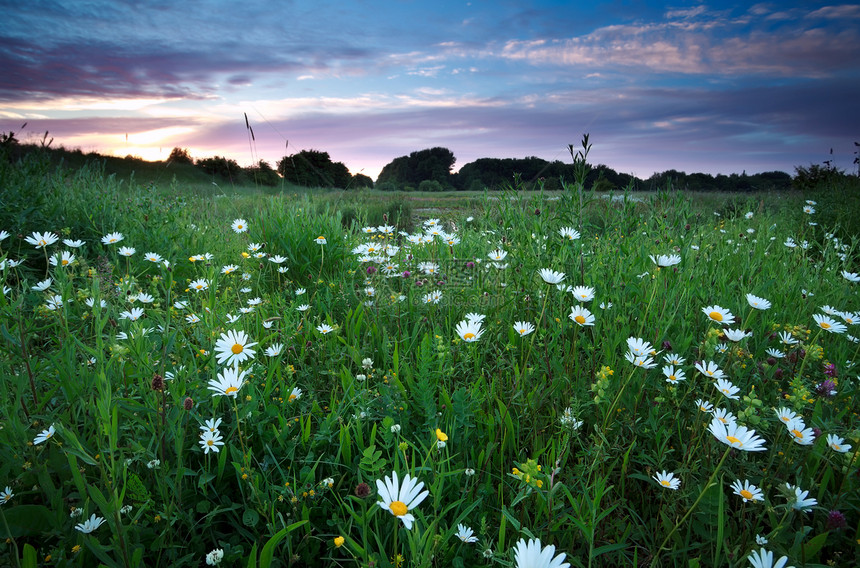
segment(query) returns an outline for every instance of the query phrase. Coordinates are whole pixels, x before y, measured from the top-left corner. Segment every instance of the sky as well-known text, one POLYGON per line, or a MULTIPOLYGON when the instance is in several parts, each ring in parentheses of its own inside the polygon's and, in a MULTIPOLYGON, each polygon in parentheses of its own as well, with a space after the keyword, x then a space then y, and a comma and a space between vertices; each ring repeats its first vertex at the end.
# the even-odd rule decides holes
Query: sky
POLYGON ((518 158, 529 156, 570 162, 568 147, 589 132, 592 146, 589 162, 641 177, 670 169, 717 174, 786 170, 826 161, 851 172, 860 133, 860 4, 815 1, 725 2, 438 0, 351 1, 174 0, 0 0, 0 132, 14 132, 20 141, 35 141, 48 131, 56 146, 152 160, 165 159, 173 147, 187 148, 193 157, 226 156, 248 166, 263 158, 274 166, 281 157, 306 149, 327 151, 333 160, 375 179, 384 164, 414 151, 441 145, 453 151, 457 168, 481 157, 518 158))

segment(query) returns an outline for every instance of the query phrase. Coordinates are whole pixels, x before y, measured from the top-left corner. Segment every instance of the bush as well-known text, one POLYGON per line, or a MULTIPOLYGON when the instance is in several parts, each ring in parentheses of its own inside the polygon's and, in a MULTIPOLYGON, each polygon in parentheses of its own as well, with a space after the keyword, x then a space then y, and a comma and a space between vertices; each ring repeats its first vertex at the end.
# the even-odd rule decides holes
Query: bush
POLYGON ((440 192, 444 191, 441 183, 435 180, 425 180, 419 183, 418 190, 422 192, 440 192))

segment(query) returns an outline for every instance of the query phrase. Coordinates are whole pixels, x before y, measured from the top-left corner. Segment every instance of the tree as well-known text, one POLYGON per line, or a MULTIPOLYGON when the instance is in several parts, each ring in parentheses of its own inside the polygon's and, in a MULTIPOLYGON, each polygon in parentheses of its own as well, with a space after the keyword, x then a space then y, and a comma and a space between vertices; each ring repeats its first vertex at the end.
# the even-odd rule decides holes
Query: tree
POLYGON ((372 179, 368 176, 360 173, 353 175, 352 178, 350 188, 368 188, 372 189, 374 187, 374 183, 372 179))
POLYGON ((452 179, 451 172, 456 159, 452 151, 446 148, 436 147, 413 152, 408 156, 397 157, 384 167, 377 179, 377 183, 384 182, 391 182, 399 187, 419 185, 423 181, 427 180, 438 181, 443 188, 450 187, 452 179))
POLYGON ((198 159, 195 165, 210 175, 217 175, 232 182, 237 182, 242 170, 242 169, 236 161, 225 157, 217 156, 210 158, 198 159))
POLYGON ((261 159, 257 164, 245 169, 246 174, 257 184, 271 187, 276 186, 280 183, 280 178, 275 170, 271 167, 269 163, 261 159))
POLYGON ((352 178, 347 167, 342 162, 333 162, 327 152, 312 150, 303 150, 291 156, 284 156, 277 164, 277 171, 288 181, 304 187, 333 187, 345 189, 350 185, 352 178))
POLYGON ((169 163, 184 164, 193 165, 193 161, 191 157, 187 148, 174 147, 171 152, 168 158, 167 162, 169 163))

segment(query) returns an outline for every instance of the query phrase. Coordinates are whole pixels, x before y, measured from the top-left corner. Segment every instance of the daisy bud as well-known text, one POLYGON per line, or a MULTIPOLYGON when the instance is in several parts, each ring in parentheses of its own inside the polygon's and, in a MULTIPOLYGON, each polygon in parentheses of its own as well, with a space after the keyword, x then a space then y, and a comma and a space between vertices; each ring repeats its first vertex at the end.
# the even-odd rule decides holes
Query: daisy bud
POLYGON ((192 409, 193 405, 193 401, 190 397, 186 397, 184 401, 183 406, 186 411, 190 411, 192 409))
POLYGON ((355 491, 355 495, 360 498, 366 498, 370 495, 371 491, 370 486, 366 483, 361 483, 356 486, 355 491))

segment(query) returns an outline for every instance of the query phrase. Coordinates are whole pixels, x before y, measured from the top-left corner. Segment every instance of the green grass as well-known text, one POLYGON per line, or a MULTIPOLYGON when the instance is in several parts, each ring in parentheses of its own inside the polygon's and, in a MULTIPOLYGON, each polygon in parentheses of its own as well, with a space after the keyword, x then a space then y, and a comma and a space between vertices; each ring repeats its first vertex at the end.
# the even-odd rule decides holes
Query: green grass
POLYGON ((95 566, 198 566, 213 549, 223 550, 225 566, 452 566, 513 565, 518 540, 537 537, 575 566, 745 566, 760 534, 767 548, 796 566, 851 565, 859 553, 857 342, 858 285, 841 275, 858 271, 858 240, 824 222, 827 213, 801 211, 810 194, 730 196, 731 200, 660 191, 613 201, 570 185, 563 192, 437 193, 203 191, 185 183, 151 184, 110 175, 100 166, 66 170, 34 159, 1 165, 4 294, 0 300, 0 486, 13 494, 0 507, 0 555, 3 565, 95 566), (378 501, 377 481, 393 474, 414 476, 428 492, 410 529, 378 501), (731 450, 707 429, 714 416, 699 409, 699 400, 724 410, 764 439, 765 452, 731 450), (246 332, 237 396, 216 396, 209 385, 230 373, 229 363, 219 363, 217 343, 232 331, 246 332), (773 409, 785 407, 822 434, 801 446, 773 409), (540 278, 542 268, 565 273, 563 285, 593 287, 594 298, 584 302, 540 278), (713 362, 739 391, 728 398, 694 365, 713 362), (85 241, 79 249, 58 242, 39 249, 26 241, 34 230, 85 241), (818 501, 807 513, 793 509, 784 484, 797 485, 818 501), (661 370, 669 352, 682 357, 685 380, 670 384, 661 370), (218 419, 222 445, 206 453, 200 442, 206 421, 218 419), (630 338, 653 344, 654 369, 628 354, 630 338), (812 316, 837 309, 847 332, 827 333, 812 316), (469 313, 484 315, 477 341, 469 342, 458 333, 469 313), (746 480, 762 490, 762 500, 745 503, 730 485, 746 480), (579 326, 569 315, 580 304, 593 313, 595 325, 579 326), (737 322, 723 326, 708 317, 714 306, 733 312, 737 322), (105 523, 87 535, 74 527, 94 514, 105 523), (662 487, 654 477, 665 470, 681 482, 677 490, 662 487), (64 250, 76 256, 67 266, 53 266, 46 260, 64 250), (746 300, 749 293, 771 300, 771 308, 757 311, 746 300), (474 529, 475 544, 457 539, 458 523, 474 529), (649 256, 674 254, 681 262, 659 267, 649 256), (752 333, 735 344, 723 335, 729 328, 752 333), (842 437, 845 454, 828 447, 827 434, 842 437), (513 326, 518 321, 534 324, 535 332, 521 337, 513 326), (579 230, 580 239, 562 239, 563 226, 579 230), (104 245, 102 237, 117 230, 124 238, 104 245), (245 219, 247 232, 232 231, 233 219, 245 219), (824 380, 831 380, 836 394, 820 393, 824 380), (496 249, 507 254, 496 266, 489 256, 496 249), (129 320, 132 308, 143 308, 142 318, 129 320), (386 232, 363 230, 388 223, 386 232), (169 263, 145 259, 155 252, 169 263))

